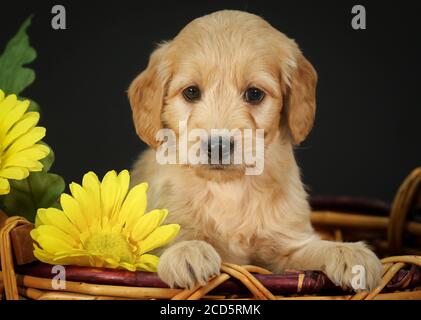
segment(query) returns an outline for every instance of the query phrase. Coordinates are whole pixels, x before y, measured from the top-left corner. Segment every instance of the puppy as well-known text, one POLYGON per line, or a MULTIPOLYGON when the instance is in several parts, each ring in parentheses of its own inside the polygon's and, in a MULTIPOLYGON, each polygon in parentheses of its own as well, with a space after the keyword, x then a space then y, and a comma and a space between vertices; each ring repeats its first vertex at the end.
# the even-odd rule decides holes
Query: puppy
POLYGON ((161 44, 151 55, 148 67, 131 83, 128 93, 137 135, 152 148, 142 154, 132 170, 133 183, 149 182, 148 199, 150 208, 168 208, 169 215, 166 221, 181 224, 181 230, 174 243, 163 250, 158 267, 159 277, 172 287, 191 288, 198 284, 204 284, 211 276, 219 274, 221 261, 239 264, 255 264, 279 273, 287 268, 307 270, 322 270, 336 284, 350 288, 352 284, 354 266, 362 266, 365 271, 365 288, 371 290, 377 285, 382 274, 382 267, 376 255, 362 243, 344 243, 321 240, 310 224, 310 209, 293 152, 293 146, 302 142, 311 130, 315 116, 317 75, 313 67, 302 54, 296 43, 256 15, 238 11, 219 11, 192 21, 171 41, 161 44), (198 128, 209 132, 214 128, 264 130, 264 166, 259 175, 246 175, 247 165, 230 163, 225 165, 180 163, 162 165, 157 162, 157 153, 162 143, 156 139, 161 129, 171 129, 179 139, 180 125, 185 120, 188 132, 198 128))

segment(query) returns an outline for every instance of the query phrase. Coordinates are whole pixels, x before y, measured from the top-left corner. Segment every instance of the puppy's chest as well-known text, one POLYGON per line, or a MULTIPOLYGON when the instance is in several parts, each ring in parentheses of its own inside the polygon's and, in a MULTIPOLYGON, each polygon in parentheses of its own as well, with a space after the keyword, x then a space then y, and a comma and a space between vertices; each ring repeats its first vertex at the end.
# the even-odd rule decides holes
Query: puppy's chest
POLYGON ((211 186, 195 196, 197 200, 193 202, 189 201, 186 205, 191 221, 197 222, 193 227, 208 238, 214 238, 219 241, 229 239, 236 242, 248 242, 250 237, 254 235, 261 224, 260 214, 266 205, 265 200, 258 196, 254 195, 247 189, 235 186, 220 187, 211 186))
POLYGON ((259 199, 243 194, 237 194, 237 198, 231 193, 225 193, 223 194, 216 194, 205 201, 201 212, 196 213, 201 216, 200 228, 205 240, 213 245, 217 250, 224 261, 230 261, 239 264, 249 264, 255 253, 255 241, 259 236, 262 223, 258 211, 263 209, 264 205, 259 199))
POLYGON ((237 185, 222 186, 218 185, 210 185, 197 189, 195 193, 172 193, 170 213, 167 221, 181 224, 182 240, 203 240, 213 245, 224 261, 229 261, 240 264, 250 263, 256 251, 256 246, 264 229, 266 234, 269 230, 265 224, 264 214, 274 210, 273 203, 270 199, 270 194, 247 189, 247 186, 237 185))

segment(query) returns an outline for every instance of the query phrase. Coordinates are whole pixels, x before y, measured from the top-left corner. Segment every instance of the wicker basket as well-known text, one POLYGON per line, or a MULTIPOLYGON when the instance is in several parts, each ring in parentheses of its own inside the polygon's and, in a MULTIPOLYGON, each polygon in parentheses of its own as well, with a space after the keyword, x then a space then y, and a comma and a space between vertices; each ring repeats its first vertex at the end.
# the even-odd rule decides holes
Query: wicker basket
POLYGON ((400 187, 390 208, 382 202, 342 197, 325 197, 312 199, 313 214, 312 221, 316 229, 324 238, 339 241, 366 240, 383 259, 384 274, 380 285, 371 292, 354 293, 335 287, 323 273, 315 271, 302 271, 290 270, 281 275, 274 275, 264 269, 254 266, 240 266, 228 263, 222 263, 220 275, 212 279, 204 286, 199 286, 191 290, 173 289, 166 287, 155 274, 96 268, 66 266, 66 288, 53 288, 51 266, 35 262, 32 252, 32 241, 29 235, 33 225, 22 217, 11 217, 2 221, 0 235, 1 270, 0 275, 0 298, 13 299, 25 298, 41 300, 56 300, 60 299, 73 300, 138 299, 190 299, 260 299, 264 300, 309 299, 339 300, 362 299, 368 300, 413 299, 421 300, 421 222, 418 215, 421 207, 421 168, 417 168, 408 176, 400 187))

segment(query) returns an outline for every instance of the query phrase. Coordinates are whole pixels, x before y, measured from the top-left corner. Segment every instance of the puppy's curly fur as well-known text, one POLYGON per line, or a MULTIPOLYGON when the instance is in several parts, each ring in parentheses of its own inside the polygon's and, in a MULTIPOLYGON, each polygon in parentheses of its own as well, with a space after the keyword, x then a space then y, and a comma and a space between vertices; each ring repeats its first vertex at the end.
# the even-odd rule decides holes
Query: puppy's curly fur
POLYGON ((158 267, 159 276, 172 287, 192 287, 219 273, 220 260, 240 264, 257 264, 277 272, 288 268, 322 270, 336 283, 346 287, 351 285, 353 265, 366 267, 366 289, 373 289, 378 283, 383 269, 378 259, 363 243, 340 243, 321 240, 310 224, 310 209, 293 152, 293 145, 302 142, 312 128, 315 113, 317 76, 313 67, 304 57, 295 42, 278 31, 258 16, 240 11, 221 11, 197 19, 188 24, 173 40, 162 44, 151 56, 148 67, 130 84, 129 95, 136 130, 141 139, 151 146, 140 158, 133 168, 133 182, 148 181, 150 185, 148 197, 150 207, 164 207, 169 209, 168 221, 179 223, 182 227, 176 243, 165 249, 158 267), (205 165, 159 165, 155 159, 157 131, 165 127, 178 132, 180 120, 187 120, 189 130, 196 128, 210 130, 214 128, 265 129, 265 164, 262 174, 253 176, 245 175, 245 166, 214 170, 205 165), (258 106, 250 106, 244 99, 244 90, 250 87, 258 87, 267 95, 258 106), (191 85, 197 85, 202 92, 201 99, 193 104, 183 99, 182 90, 191 85))

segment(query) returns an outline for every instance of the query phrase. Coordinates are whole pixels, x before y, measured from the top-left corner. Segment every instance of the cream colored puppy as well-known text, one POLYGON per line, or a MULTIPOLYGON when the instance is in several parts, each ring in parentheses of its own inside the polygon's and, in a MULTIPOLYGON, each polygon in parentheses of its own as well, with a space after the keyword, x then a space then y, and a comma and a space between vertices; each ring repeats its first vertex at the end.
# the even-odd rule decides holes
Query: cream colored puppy
POLYGON ((197 19, 188 24, 173 40, 163 44, 151 55, 148 67, 132 83, 128 91, 137 133, 151 148, 143 153, 133 169, 133 183, 149 182, 148 200, 150 208, 169 208, 167 221, 181 224, 181 230, 174 243, 162 254, 158 268, 159 276, 170 286, 190 288, 196 284, 203 284, 213 275, 219 274, 221 261, 243 264, 255 264, 279 273, 286 268, 324 271, 332 281, 345 287, 351 287, 353 276, 352 267, 359 265, 365 268, 367 290, 378 284, 383 269, 376 255, 362 243, 343 243, 321 240, 313 230, 310 221, 310 209, 293 152, 293 145, 303 141, 312 128, 315 112, 315 92, 317 76, 313 67, 304 57, 295 42, 255 15, 238 11, 220 11, 197 19), (197 128, 209 131, 215 128, 238 129, 264 129, 265 152, 263 173, 257 175, 245 175, 246 165, 205 165, 175 164, 161 165, 156 162, 157 134, 161 128, 173 129, 176 134, 182 120, 187 120, 188 131, 197 128))

